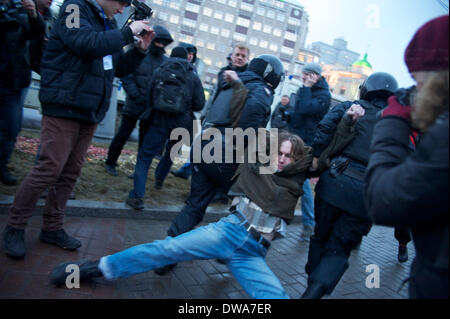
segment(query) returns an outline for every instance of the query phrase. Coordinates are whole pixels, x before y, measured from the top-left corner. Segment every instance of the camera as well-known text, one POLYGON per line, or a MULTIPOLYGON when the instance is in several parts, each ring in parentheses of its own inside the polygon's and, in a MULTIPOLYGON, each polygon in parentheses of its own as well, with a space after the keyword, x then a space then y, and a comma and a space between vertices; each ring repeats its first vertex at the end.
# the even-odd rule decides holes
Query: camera
POLYGON ((416 86, 414 85, 408 88, 401 88, 397 90, 394 94, 397 100, 401 105, 408 106, 413 105, 414 98, 416 91, 416 86))
POLYGON ((0 30, 8 32, 17 30, 19 26, 19 22, 18 21, 14 16, 14 14, 18 11, 23 8, 21 1, 22 0, 11 0, 7 3, 0 2, 0 30))
MULTIPOLYGON (((137 0, 132 0, 131 6, 133 9, 133 13, 130 15, 125 24, 124 27, 129 26, 132 22, 142 20, 146 20, 151 18, 153 14, 153 10, 148 6, 144 3, 137 0)), ((142 34, 146 32, 144 30, 142 34)))

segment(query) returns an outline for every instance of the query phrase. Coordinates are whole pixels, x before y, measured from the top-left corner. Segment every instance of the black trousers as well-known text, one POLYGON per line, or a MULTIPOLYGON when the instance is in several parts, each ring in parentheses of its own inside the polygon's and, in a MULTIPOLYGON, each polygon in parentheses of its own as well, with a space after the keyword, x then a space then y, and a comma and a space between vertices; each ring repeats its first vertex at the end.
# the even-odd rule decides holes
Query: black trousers
MULTIPOLYGON (((138 119, 131 117, 127 115, 123 114, 122 117, 121 124, 117 133, 112 140, 108 150, 108 156, 107 154, 106 164, 113 166, 117 166, 117 161, 125 144, 131 135, 133 131, 136 126, 138 119)), ((138 146, 139 150, 142 145, 143 140, 148 129, 149 125, 148 121, 140 121, 139 128, 139 142, 138 146)))
POLYGON ((371 223, 368 218, 358 217, 330 204, 321 198, 316 193, 315 202, 315 226, 314 233, 310 240, 308 259, 305 269, 308 276, 308 284, 319 283, 326 288, 327 294, 331 293, 348 267, 348 259, 352 250, 359 244, 363 236, 367 235, 371 228, 371 223))
POLYGON ((407 245, 411 240, 410 229, 407 227, 395 227, 394 234, 395 239, 402 245, 407 245))

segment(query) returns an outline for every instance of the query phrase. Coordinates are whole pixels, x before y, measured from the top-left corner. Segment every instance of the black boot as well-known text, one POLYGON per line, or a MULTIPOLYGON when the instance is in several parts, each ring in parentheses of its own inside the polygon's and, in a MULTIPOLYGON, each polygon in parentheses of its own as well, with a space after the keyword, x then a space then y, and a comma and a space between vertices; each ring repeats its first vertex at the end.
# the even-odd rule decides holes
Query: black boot
POLYGON ((25 255, 24 231, 24 230, 14 228, 8 225, 5 228, 3 236, 4 249, 7 256, 18 259, 22 259, 25 255))
POLYGON ((82 246, 81 242, 75 238, 68 235, 64 230, 65 229, 59 229, 61 230, 53 231, 44 231, 42 230, 39 238, 41 242, 44 242, 50 244, 54 244, 64 249, 69 250, 74 250, 82 246))
POLYGON ((54 267, 50 275, 50 282, 55 285, 58 286, 65 284, 67 277, 72 273, 67 271, 67 265, 76 265, 79 267, 79 271, 80 281, 86 281, 90 279, 104 276, 98 268, 99 261, 79 260, 81 261, 68 262, 62 263, 54 267))
POLYGON ((303 294, 300 299, 320 299, 325 295, 326 291, 325 287, 321 284, 316 282, 312 282, 314 283, 309 284, 307 288, 303 294))
POLYGON ((174 268, 177 264, 171 264, 158 268, 154 269, 154 272, 159 275, 162 276, 166 274, 174 268))
POLYGON ((0 182, 4 184, 10 186, 16 185, 17 181, 17 180, 8 170, 4 170, 0 172, 0 182))
POLYGON ((403 263, 407 261, 408 259, 408 253, 407 246, 405 245, 400 244, 398 250, 398 261, 401 263, 403 263))

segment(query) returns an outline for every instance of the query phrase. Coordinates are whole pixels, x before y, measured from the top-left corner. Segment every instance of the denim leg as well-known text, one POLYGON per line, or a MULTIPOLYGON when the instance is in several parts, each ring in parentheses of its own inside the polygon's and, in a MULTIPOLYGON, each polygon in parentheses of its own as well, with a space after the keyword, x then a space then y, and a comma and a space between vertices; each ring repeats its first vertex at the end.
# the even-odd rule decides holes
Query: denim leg
POLYGON ((115 279, 134 275, 167 265, 189 260, 218 258, 229 259, 237 248, 243 246, 248 237, 248 234, 244 227, 240 226, 240 221, 235 215, 229 215, 216 223, 212 223, 202 227, 200 227, 176 237, 168 237, 163 240, 157 240, 151 243, 144 244, 135 246, 115 254, 101 258, 99 267, 106 279, 115 279))
POLYGON ((251 298, 260 299, 289 299, 290 297, 286 293, 280 281, 268 266, 265 260, 265 256, 267 251, 264 247, 251 237, 250 237, 244 246, 236 251, 231 260, 227 262, 228 267, 240 284, 251 298))
POLYGON ((7 171, 7 165, 14 149, 16 138, 21 128, 23 112, 23 103, 22 90, 12 89, 0 87, 0 171, 7 171))
POLYGON ((306 179, 303 185, 303 190, 304 194, 301 198, 301 203, 302 221, 304 225, 314 226, 315 225, 314 218, 314 199, 312 190, 309 181, 309 179, 306 179))
POLYGON ((134 176, 134 188, 129 194, 130 198, 144 198, 146 184, 148 173, 149 168, 156 153, 164 147, 168 137, 169 137, 169 129, 154 126, 150 126, 146 134, 142 145, 138 153, 134 176))
POLYGON ((170 141, 167 144, 163 157, 162 157, 157 166, 155 172, 155 178, 158 180, 164 181, 166 178, 168 174, 173 163, 170 157, 171 148, 179 141, 174 140, 176 141, 170 141))

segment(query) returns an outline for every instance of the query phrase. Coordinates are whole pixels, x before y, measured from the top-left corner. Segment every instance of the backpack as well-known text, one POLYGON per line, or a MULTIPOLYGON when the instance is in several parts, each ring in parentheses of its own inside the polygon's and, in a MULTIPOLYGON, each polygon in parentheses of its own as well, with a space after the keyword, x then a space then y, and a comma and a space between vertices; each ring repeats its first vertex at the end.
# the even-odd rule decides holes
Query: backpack
POLYGON ((189 75, 189 68, 188 64, 182 61, 172 60, 166 62, 160 66, 159 70, 155 76, 155 80, 156 82, 152 94, 153 102, 152 104, 154 109, 167 112, 179 113, 186 112, 189 104, 188 99, 188 93, 187 91, 189 75))

